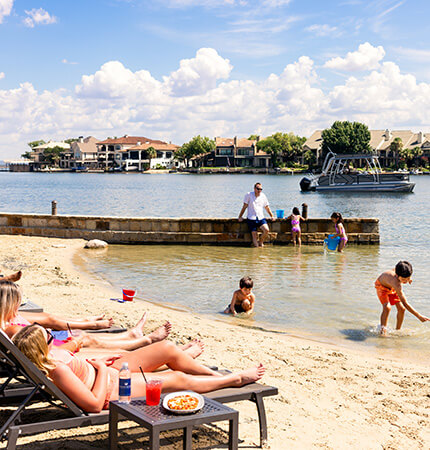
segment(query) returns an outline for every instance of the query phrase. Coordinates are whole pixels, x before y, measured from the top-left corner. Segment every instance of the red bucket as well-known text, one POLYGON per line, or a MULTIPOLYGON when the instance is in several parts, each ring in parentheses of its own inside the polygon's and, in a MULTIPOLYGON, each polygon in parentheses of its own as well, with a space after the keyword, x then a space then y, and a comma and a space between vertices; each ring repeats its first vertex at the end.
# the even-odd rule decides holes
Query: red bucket
POLYGON ((123 300, 126 301, 133 301, 133 299, 135 295, 136 291, 134 290, 124 289, 122 290, 123 296, 123 300))

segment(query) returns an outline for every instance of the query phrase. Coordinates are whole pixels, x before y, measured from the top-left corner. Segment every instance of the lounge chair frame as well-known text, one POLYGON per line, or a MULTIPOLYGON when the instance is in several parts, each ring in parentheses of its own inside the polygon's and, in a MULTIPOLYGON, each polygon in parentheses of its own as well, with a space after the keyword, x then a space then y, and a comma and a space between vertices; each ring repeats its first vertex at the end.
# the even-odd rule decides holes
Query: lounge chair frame
MULTIPOLYGON (((3 387, 3 395, 8 391, 7 397, 21 400, 19 405, 0 428, 0 440, 8 439, 7 449, 15 449, 17 440, 20 435, 38 434, 55 429, 66 429, 84 426, 89 426, 107 424, 109 420, 108 410, 95 414, 84 412, 58 388, 24 355, 18 349, 4 334, 0 332, 0 352, 14 369, 14 373, 10 375, 10 379, 24 378, 28 384, 21 388, 8 390, 5 389, 7 385, 3 387), (36 397, 49 403, 69 413, 73 416, 54 420, 30 423, 21 423, 23 413, 26 407, 30 405, 36 397), (62 403, 57 405, 56 400, 62 403), (13 391, 18 395, 13 396, 13 391)), ((204 394, 210 398, 225 403, 248 400, 256 404, 258 414, 260 431, 260 446, 264 445, 267 439, 267 422, 264 404, 264 397, 277 395, 278 391, 277 387, 265 386, 257 383, 253 383, 239 388, 225 388, 204 394)))

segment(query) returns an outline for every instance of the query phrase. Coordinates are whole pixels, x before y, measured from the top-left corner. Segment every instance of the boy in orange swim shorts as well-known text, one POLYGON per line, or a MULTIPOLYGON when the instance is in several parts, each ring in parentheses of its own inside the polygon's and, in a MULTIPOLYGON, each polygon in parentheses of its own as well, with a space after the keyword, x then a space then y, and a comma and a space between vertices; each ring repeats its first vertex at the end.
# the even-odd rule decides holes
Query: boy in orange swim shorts
POLYGON ((394 270, 388 270, 382 273, 375 282, 375 286, 378 297, 383 307, 381 318, 381 335, 387 335, 387 328, 388 318, 392 305, 395 305, 397 309, 397 317, 396 330, 400 330, 404 319, 405 310, 407 310, 422 322, 430 321, 430 318, 421 315, 409 304, 402 290, 402 284, 412 283, 411 277, 413 272, 412 265, 406 261, 399 261, 394 270))

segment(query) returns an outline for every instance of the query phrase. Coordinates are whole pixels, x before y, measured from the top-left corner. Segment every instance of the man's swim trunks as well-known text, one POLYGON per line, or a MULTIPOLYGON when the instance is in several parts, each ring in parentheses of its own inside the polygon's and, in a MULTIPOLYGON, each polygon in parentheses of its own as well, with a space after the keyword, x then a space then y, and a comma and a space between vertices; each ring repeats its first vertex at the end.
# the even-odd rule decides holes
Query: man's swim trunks
POLYGON ((380 283, 378 279, 375 282, 375 286, 379 300, 380 300, 381 304, 387 304, 388 302, 392 305, 394 305, 399 302, 400 302, 400 300, 395 290, 393 289, 388 288, 380 283))
POLYGON ((260 220, 255 220, 247 219, 247 221, 248 227, 251 232, 257 231, 262 225, 267 224, 267 220, 264 218, 260 220))

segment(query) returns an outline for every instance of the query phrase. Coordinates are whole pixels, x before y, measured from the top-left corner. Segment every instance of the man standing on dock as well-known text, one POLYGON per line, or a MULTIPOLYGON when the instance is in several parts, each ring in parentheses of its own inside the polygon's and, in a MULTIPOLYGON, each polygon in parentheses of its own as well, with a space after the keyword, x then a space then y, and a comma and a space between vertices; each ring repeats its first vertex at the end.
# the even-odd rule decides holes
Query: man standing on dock
POLYGON ((255 183, 253 192, 248 192, 245 196, 243 205, 238 218, 239 222, 243 220, 242 216, 247 208, 248 209, 247 218, 248 227, 251 233, 254 247, 263 247, 265 239, 266 239, 269 233, 269 228, 266 220, 264 217, 264 210, 265 208, 273 221, 275 219, 270 209, 268 199, 262 191, 263 189, 261 183, 255 183), (258 229, 262 230, 262 235, 258 241, 258 229))

